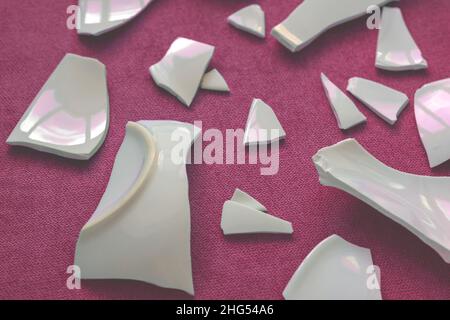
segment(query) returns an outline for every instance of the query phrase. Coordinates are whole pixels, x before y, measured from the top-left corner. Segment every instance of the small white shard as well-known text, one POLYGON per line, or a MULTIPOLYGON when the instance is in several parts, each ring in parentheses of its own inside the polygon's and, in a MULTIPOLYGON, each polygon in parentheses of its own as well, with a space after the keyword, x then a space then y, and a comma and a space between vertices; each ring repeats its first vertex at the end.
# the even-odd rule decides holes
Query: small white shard
POLYGON ((392 7, 384 7, 382 14, 381 22, 378 39, 376 58, 375 64, 377 68, 393 71, 414 70, 427 68, 427 61, 423 58, 420 50, 411 35, 405 23, 400 9, 392 7))
POLYGON ((202 81, 200 86, 202 89, 216 91, 221 91, 228 92, 230 91, 228 86, 225 80, 222 75, 221 75, 217 69, 213 69, 205 74, 202 79, 202 81))
POLYGON ((266 212, 267 212, 267 209, 259 202, 248 194, 237 188, 234 193, 231 199, 231 201, 237 202, 241 204, 259 211, 266 212))
POLYGON ((371 110, 381 118, 392 125, 397 121, 399 115, 407 105, 409 101, 407 96, 403 93, 381 84, 373 81, 357 77, 354 77, 349 80, 347 90, 371 110))
POLYGON ((260 6, 256 4, 252 4, 234 13, 227 18, 228 22, 233 26, 239 29, 250 33, 256 36, 263 38, 265 37, 265 18, 264 13, 260 6))
POLYGON ((359 111, 351 99, 343 92, 322 73, 321 78, 323 86, 331 107, 338 123, 338 127, 343 130, 351 128, 359 124, 367 121, 366 117, 359 111))

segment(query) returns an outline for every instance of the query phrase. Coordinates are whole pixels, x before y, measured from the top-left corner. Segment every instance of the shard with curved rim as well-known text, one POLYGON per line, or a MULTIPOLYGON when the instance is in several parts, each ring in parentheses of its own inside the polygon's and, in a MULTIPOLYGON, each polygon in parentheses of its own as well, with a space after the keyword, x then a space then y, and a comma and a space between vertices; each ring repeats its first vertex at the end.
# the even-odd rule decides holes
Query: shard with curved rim
POLYGON ((222 75, 221 75, 217 69, 214 69, 204 74, 200 85, 201 89, 207 90, 218 91, 229 92, 230 90, 225 80, 222 75))
POLYGON ((265 38, 265 17, 264 12, 258 4, 254 4, 245 7, 234 13, 227 18, 227 20, 230 24, 236 28, 254 35, 261 38, 265 38))

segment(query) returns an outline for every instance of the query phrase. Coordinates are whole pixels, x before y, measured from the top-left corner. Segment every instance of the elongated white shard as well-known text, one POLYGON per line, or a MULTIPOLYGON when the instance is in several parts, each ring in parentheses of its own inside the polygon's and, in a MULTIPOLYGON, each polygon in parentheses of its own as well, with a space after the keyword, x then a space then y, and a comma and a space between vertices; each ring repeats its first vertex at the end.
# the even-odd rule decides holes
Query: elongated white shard
POLYGON ((322 185, 335 187, 347 192, 368 204, 410 231, 435 250, 446 262, 450 264, 450 177, 432 177, 415 175, 398 171, 386 166, 371 155, 355 139, 346 139, 334 145, 321 149, 313 157, 313 161, 319 174, 320 181, 322 185))
POLYGON ((253 99, 246 125, 244 136, 244 145, 268 144, 272 142, 278 141, 284 138, 286 134, 274 112, 271 107, 259 99, 253 99))
POLYGON ((370 274, 374 267, 370 250, 353 244, 336 235, 332 235, 321 242, 311 251, 296 271, 288 283, 283 293, 284 298, 288 300, 382 300, 379 284, 379 280, 376 273, 370 274))
POLYGON ((225 80, 222 75, 221 75, 217 69, 213 69, 205 74, 202 79, 200 87, 203 89, 207 90, 220 91, 228 92, 230 91, 228 86, 225 80))
POLYGON ((351 128, 359 124, 367 121, 367 119, 357 108, 351 99, 343 92, 322 73, 321 78, 323 86, 331 107, 338 123, 338 127, 343 130, 351 128))
POLYGON ((369 6, 382 6, 394 0, 304 0, 286 19, 272 29, 271 33, 280 43, 293 52, 299 51, 305 47, 322 33, 333 27, 361 16, 365 15, 369 6))
POLYGON ((24 146, 41 151, 56 154, 64 157, 85 160, 93 156, 102 144, 107 134, 109 123, 109 101, 106 78, 106 67, 96 59, 88 58, 72 54, 66 54, 48 79, 11 133, 6 142, 11 145, 24 146))
POLYGON ((450 159, 450 78, 426 84, 415 93, 414 105, 416 122, 421 139, 426 151, 430 167, 434 167, 445 162, 450 159))
POLYGON ((142 281, 164 287, 182 290, 190 294, 194 294, 191 266, 190 241, 190 213, 188 193, 188 182, 185 167, 185 159, 192 143, 198 136, 200 129, 190 124, 173 121, 140 121, 128 123, 125 138, 118 152, 107 188, 95 212, 82 229, 76 247, 75 262, 82 270, 81 275, 82 279, 130 279, 142 281))
POLYGON ((228 22, 233 26, 239 29, 250 33, 256 36, 263 38, 265 37, 265 16, 263 11, 259 5, 254 4, 246 7, 234 13, 227 18, 228 22))
POLYGON ((77 23, 78 34, 98 36, 121 26, 134 18, 148 6, 153 0, 78 0, 77 23))
POLYGON ((241 204, 256 210, 264 212, 267 212, 267 210, 262 204, 252 197, 243 191, 237 188, 234 193, 231 199, 231 201, 237 202, 241 204))
POLYGON ((409 101, 407 96, 403 93, 381 84, 373 81, 357 77, 349 79, 347 90, 371 110, 381 118, 392 125, 397 121, 399 115, 407 105, 409 101))
POLYGON ((422 56, 421 52, 411 35, 405 23, 400 8, 386 7, 382 11, 382 16, 378 39, 376 58, 375 64, 377 68, 393 71, 414 70, 427 68, 427 62, 422 56))
POLYGON ((204 74, 214 53, 214 47, 210 45, 180 37, 173 42, 163 59, 149 68, 150 73, 156 84, 169 92, 178 98, 183 103, 189 107, 199 87, 204 74))

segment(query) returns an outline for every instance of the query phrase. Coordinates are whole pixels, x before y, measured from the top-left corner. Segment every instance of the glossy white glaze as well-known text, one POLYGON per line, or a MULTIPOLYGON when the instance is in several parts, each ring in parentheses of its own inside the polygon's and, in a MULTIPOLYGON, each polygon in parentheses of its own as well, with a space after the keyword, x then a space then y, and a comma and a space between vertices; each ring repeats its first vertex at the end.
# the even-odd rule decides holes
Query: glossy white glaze
POLYGON ((259 5, 255 4, 243 8, 229 16, 227 20, 231 25, 239 29, 250 33, 258 37, 263 38, 265 37, 265 16, 263 11, 259 5))

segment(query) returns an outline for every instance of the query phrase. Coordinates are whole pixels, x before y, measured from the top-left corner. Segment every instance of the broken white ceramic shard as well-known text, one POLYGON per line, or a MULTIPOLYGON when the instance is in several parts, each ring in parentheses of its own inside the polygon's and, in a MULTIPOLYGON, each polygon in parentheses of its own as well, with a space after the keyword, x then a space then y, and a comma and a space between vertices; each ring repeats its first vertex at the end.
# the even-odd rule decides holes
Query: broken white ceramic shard
POLYGON ((381 84, 373 81, 357 77, 349 79, 347 90, 377 115, 387 122, 392 125, 397 121, 399 115, 407 105, 409 101, 407 96, 403 93, 381 84))
POLYGON ((82 279, 130 279, 142 281, 163 287, 182 290, 190 294, 194 294, 191 266, 190 239, 190 211, 188 193, 188 182, 185 167, 186 157, 192 143, 198 136, 200 129, 190 124, 173 121, 140 121, 128 123, 124 140, 118 152, 107 188, 96 210, 82 229, 76 247, 75 262, 82 270, 81 275, 82 279))
POLYGON ((149 68, 150 73, 156 84, 174 95, 183 103, 189 107, 199 87, 204 74, 214 53, 214 47, 210 45, 184 38, 178 37, 171 45, 163 59, 149 68))
POLYGON ((206 90, 221 91, 229 92, 230 91, 228 86, 225 80, 222 75, 221 75, 217 69, 213 69, 205 74, 202 79, 201 85, 200 86, 201 88, 206 90))
POLYGON ((322 33, 331 28, 340 24, 365 15, 369 6, 382 6, 394 0, 304 0, 286 19, 272 29, 271 33, 280 43, 293 52, 301 50, 322 33))
POLYGON ((318 171, 321 184, 334 187, 347 192, 368 204, 410 231, 435 250, 446 262, 450 264, 450 192, 450 177, 432 177, 415 175, 398 171, 385 165, 372 156, 355 139, 346 139, 334 145, 321 149, 313 157, 313 161, 318 171))
POLYGON ((274 112, 271 107, 259 99, 253 99, 246 125, 244 136, 244 145, 249 145, 266 144, 284 139, 286 134, 274 112))
POLYGON ((259 211, 266 212, 267 212, 267 210, 262 204, 252 197, 243 191, 237 188, 234 193, 231 199, 231 201, 237 202, 241 204, 259 211))
POLYGON ((427 155, 430 167, 434 167, 447 161, 450 157, 450 78, 430 83, 417 90, 415 94, 414 104, 416 121, 421 140, 425 148, 427 155))
POLYGON ((104 65, 97 60, 72 54, 66 54, 48 79, 11 133, 6 142, 11 145, 24 146, 41 151, 56 154, 64 157, 85 160, 93 156, 102 144, 107 134, 109 123, 109 102, 106 78, 106 70, 104 65))
POLYGON ((379 281, 376 273, 371 274, 367 271, 372 271, 374 267, 370 250, 353 244, 336 235, 332 235, 321 242, 310 252, 291 278, 283 292, 284 298, 288 300, 382 300, 379 281), (374 276, 374 280, 369 278, 374 276))
POLYGON ((250 33, 256 36, 263 38, 265 37, 265 18, 264 13, 260 6, 256 4, 252 4, 234 13, 227 18, 228 22, 233 26, 239 29, 250 33))
POLYGON ((343 130, 345 130, 367 121, 366 117, 359 111, 351 99, 343 92, 333 83, 327 78, 325 74, 321 73, 321 78, 323 86, 331 107, 338 123, 338 127, 343 130))
POLYGON ((427 68, 427 62, 422 56, 421 52, 411 35, 405 23, 400 8, 384 7, 382 14, 381 23, 379 32, 375 65, 379 68, 392 71, 415 70, 427 68))
POLYGON ((77 23, 77 30, 79 34, 97 36, 117 28, 136 17, 141 12, 153 1, 151 0, 78 0, 77 23))

